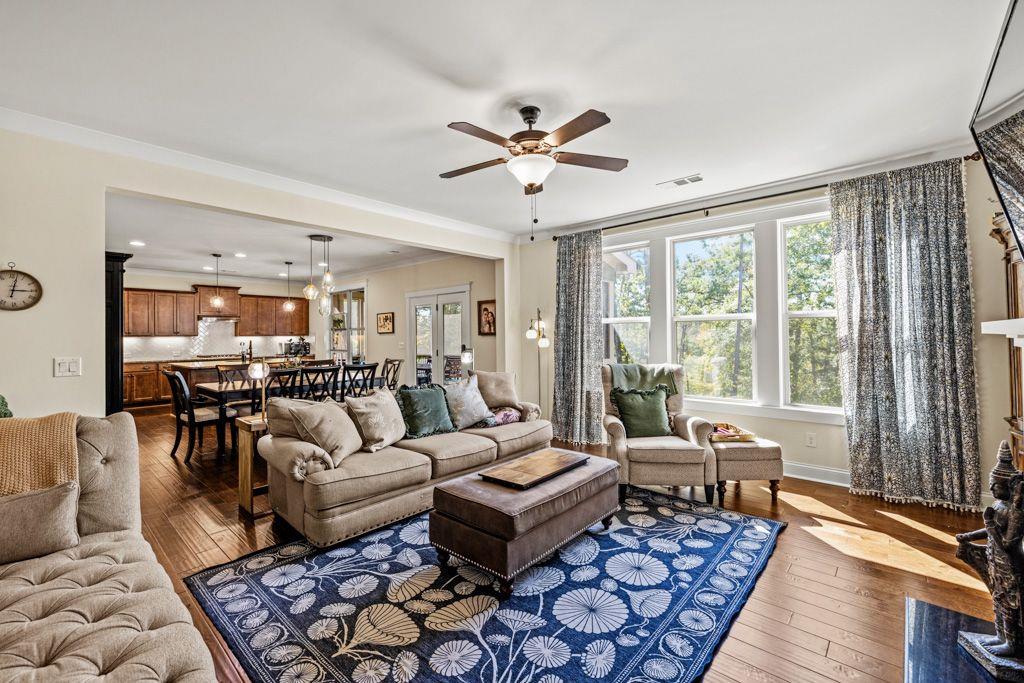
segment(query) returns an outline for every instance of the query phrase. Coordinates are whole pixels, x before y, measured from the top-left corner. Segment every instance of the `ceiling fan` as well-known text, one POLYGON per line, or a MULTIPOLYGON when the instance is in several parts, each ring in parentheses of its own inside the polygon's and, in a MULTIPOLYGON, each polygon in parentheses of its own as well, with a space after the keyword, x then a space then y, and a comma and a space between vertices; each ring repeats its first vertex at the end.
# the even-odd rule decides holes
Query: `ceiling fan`
POLYGON ((450 128, 504 147, 511 156, 498 158, 440 174, 441 178, 449 179, 496 165, 505 164, 509 170, 524 187, 526 195, 533 195, 543 190, 543 182, 558 163, 567 164, 617 172, 625 168, 629 161, 625 159, 559 151, 561 146, 610 122, 610 118, 603 112, 591 109, 550 133, 533 128, 541 114, 537 106, 523 106, 518 112, 529 128, 515 133, 507 138, 466 122, 455 122, 448 124, 450 128))

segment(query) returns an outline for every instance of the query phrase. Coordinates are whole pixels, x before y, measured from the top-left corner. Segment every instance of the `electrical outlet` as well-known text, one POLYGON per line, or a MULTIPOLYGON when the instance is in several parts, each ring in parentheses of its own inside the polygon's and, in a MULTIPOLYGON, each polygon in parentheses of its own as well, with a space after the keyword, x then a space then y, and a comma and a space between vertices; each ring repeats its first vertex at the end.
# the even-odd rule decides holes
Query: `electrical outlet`
POLYGON ((53 377, 70 377, 82 375, 82 361, 80 357, 62 357, 53 359, 53 377))
POLYGON ((811 448, 817 448, 817 442, 816 433, 812 432, 805 432, 805 446, 811 448))

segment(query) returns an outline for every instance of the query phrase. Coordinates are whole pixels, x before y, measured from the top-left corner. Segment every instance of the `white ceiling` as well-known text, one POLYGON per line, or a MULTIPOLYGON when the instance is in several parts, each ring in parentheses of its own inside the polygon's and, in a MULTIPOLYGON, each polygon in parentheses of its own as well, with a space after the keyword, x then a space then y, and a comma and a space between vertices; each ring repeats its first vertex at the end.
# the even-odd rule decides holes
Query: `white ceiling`
MULTIPOLYGON (((317 230, 259 218, 144 197, 108 193, 106 250, 130 253, 134 255, 126 264, 127 269, 145 269, 195 273, 203 273, 203 266, 214 267, 215 261, 209 254, 221 252, 220 273, 235 276, 278 279, 278 273, 288 273, 284 261, 294 261, 291 271, 293 285, 308 276, 310 260, 310 234, 318 234, 317 230), (133 240, 145 242, 144 247, 130 245, 133 240), (245 253, 245 258, 235 258, 234 253, 245 253)), ((444 257, 444 253, 382 240, 335 234, 331 246, 331 271, 339 278, 354 273, 444 257)), ((322 248, 318 243, 314 250, 314 274, 318 275, 323 271, 315 265, 322 261, 322 248)))
POLYGON ((449 121, 468 121, 505 135, 523 127, 512 105, 532 102, 544 110, 538 127, 549 131, 590 107, 609 113, 612 123, 565 146, 571 151, 630 158, 630 167, 618 174, 568 166, 557 167, 539 198, 540 229, 556 227, 932 149, 968 140, 967 128, 1006 7, 1005 0, 975 3, 961 0, 753 1, 736 2, 577 0, 488 3, 469 0, 364 2, 324 0, 284 3, 270 0, 50 2, 0 1, 0 106, 260 170, 516 234, 529 230, 528 205, 518 184, 499 166, 446 182, 437 173, 500 156, 499 147, 445 128, 449 121), (656 183, 700 171, 705 182, 682 188, 655 187, 656 183))

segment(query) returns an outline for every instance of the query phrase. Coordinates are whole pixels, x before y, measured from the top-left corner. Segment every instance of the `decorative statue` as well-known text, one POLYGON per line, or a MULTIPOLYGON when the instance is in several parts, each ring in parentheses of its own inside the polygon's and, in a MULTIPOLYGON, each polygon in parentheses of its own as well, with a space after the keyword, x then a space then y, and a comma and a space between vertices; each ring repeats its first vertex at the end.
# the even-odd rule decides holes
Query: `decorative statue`
POLYGON ((956 555, 976 571, 992 593, 996 635, 960 632, 958 641, 985 669, 999 680, 1024 682, 1024 612, 1021 599, 1024 588, 1024 547, 1021 542, 1024 531, 1024 474, 1015 467, 1008 444, 1004 440, 999 447, 997 463, 990 475, 990 488, 995 500, 983 513, 985 528, 957 535, 958 547, 956 555), (986 540, 985 546, 974 542, 986 540))

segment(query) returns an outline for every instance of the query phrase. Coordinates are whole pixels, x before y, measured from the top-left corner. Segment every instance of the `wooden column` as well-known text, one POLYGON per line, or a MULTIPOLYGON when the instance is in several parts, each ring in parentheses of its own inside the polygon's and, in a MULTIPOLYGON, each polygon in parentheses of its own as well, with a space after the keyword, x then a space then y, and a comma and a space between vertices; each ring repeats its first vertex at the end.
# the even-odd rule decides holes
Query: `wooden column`
POLYGON ((258 414, 236 418, 239 439, 238 448, 238 506, 252 516, 254 511, 253 498, 268 492, 268 485, 253 486, 253 470, 254 460, 257 455, 256 442, 267 432, 267 425, 258 414))

